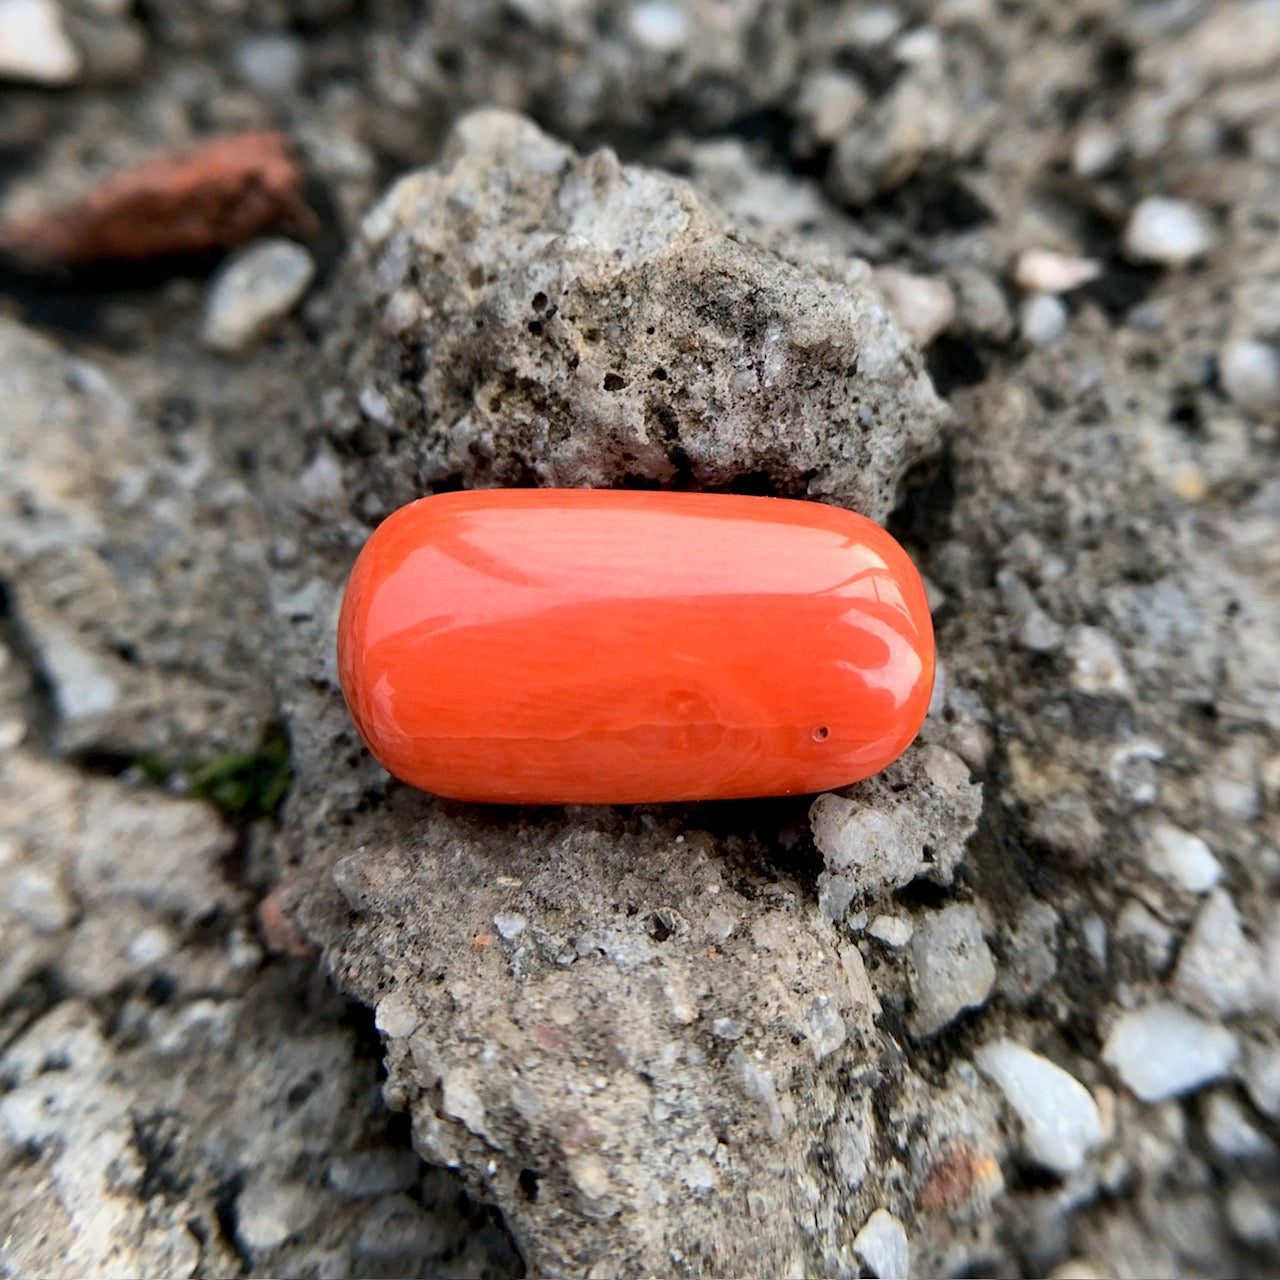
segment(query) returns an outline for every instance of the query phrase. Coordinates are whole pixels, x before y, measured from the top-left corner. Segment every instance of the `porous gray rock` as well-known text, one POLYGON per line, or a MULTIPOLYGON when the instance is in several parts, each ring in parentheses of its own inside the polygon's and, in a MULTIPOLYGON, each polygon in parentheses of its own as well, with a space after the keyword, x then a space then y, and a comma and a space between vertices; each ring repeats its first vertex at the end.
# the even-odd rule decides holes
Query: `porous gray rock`
POLYGON ((885 309, 864 263, 806 254, 803 266, 734 233, 683 182, 658 172, 621 165, 607 150, 582 158, 517 116, 491 111, 468 116, 458 125, 439 166, 403 177, 364 221, 326 362, 339 376, 324 407, 332 438, 365 459, 346 475, 353 511, 368 522, 429 488, 450 483, 590 486, 694 483, 707 489, 751 483, 773 492, 833 499, 879 519, 888 514, 904 469, 936 445, 942 410, 916 349, 885 309))
MULTIPOLYGON (((836 1237, 796 1235, 788 1183, 764 1175, 763 1163, 799 1172, 816 1104, 842 1112, 851 1105, 830 1074, 851 1055, 875 1050, 874 998, 857 951, 805 903, 800 887, 772 875, 749 854, 743 884, 728 881, 716 839, 690 834, 676 815, 637 823, 607 811, 517 820, 518 838, 504 822, 398 791, 366 827, 363 852, 341 857, 332 873, 342 897, 334 906, 352 927, 330 935, 343 978, 369 997, 383 984, 377 1013, 387 1041, 390 1099, 410 1107, 417 1146, 428 1158, 483 1178, 486 1192, 501 1203, 534 1269, 551 1271, 605 1256, 623 1273, 641 1269, 662 1250, 714 1247, 718 1270, 745 1266, 724 1223, 745 1194, 760 1206, 760 1226, 749 1247, 780 1257, 838 1248, 836 1237), (490 932, 491 920, 516 910, 529 923, 511 938, 490 932), (423 961, 442 981, 420 982, 414 972, 423 961), (723 917, 731 921, 731 934, 708 946, 723 917), (421 907, 443 897, 457 904, 447 913, 421 907), (450 850, 439 863, 428 850, 450 850)), ((325 896, 313 893, 302 915, 313 931, 324 925, 325 896)))

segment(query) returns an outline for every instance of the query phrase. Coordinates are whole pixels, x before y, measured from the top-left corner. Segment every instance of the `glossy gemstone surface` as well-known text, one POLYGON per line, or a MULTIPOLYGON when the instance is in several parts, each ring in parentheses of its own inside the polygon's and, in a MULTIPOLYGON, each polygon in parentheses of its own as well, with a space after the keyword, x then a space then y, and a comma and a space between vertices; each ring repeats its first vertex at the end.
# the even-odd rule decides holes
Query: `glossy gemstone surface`
POLYGON ((342 690, 362 737, 381 764, 406 783, 441 795, 475 801, 529 803, 633 803, 806 793, 845 785, 878 771, 899 755, 915 736, 926 713, 934 678, 933 632, 922 581, 903 550, 885 530, 857 514, 823 504, 750 496, 593 490, 483 490, 426 497, 393 513, 368 539, 349 578, 339 623, 338 654, 342 690))

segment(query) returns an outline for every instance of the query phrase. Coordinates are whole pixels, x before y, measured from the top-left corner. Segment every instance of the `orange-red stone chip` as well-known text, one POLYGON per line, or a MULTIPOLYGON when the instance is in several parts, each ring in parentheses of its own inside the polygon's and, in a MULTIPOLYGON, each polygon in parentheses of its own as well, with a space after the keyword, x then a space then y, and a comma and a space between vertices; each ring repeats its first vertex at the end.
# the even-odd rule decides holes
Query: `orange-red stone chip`
POLYGON ((388 771, 416 788, 471 801, 534 803, 631 803, 805 793, 846 785, 884 768, 913 740, 926 713, 934 677, 933 629, 921 579, 904 552, 884 529, 850 511, 815 503, 732 495, 586 490, 488 490, 430 496, 396 511, 371 535, 351 574, 341 612, 337 652, 342 689, 363 739, 388 771))

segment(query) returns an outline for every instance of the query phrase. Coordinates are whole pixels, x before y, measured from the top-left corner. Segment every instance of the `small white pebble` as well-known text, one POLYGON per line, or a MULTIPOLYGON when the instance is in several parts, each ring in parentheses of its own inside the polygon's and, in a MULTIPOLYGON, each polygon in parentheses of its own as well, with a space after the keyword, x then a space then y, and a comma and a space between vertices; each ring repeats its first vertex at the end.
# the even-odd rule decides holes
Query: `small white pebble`
POLYGON ((1106 922, 1097 913, 1088 913, 1080 923, 1081 933, 1088 951, 1096 966, 1101 970, 1105 970, 1108 962, 1109 940, 1106 922))
POLYGON ((1253 1041, 1247 1047, 1245 1060, 1241 1074, 1251 1101, 1262 1113, 1274 1120, 1280 1120, 1280 1047, 1270 1046, 1253 1041))
POLYGON ((802 89, 798 106, 800 115, 805 119, 814 141, 822 145, 833 145, 866 107, 868 100, 867 93, 858 80, 844 72, 827 71, 810 78, 802 89))
POLYGON ((1147 863, 1153 872, 1187 892, 1197 894, 1206 893, 1221 881, 1222 867, 1204 840, 1170 823, 1160 822, 1151 827, 1144 844, 1147 863))
POLYGON ((1261 954, 1256 946, 1246 937, 1240 915, 1230 895, 1220 885, 1207 896, 1183 944, 1171 985, 1172 992, 1180 1001, 1210 1016, 1221 1017, 1254 1010, 1261 998, 1266 985, 1261 954))
POLYGON ((663 985, 663 992, 667 999, 672 1016, 677 1023, 683 1026, 688 1026, 696 1020, 698 1015, 698 1005, 696 996, 690 992, 688 985, 679 976, 671 975, 663 985))
POLYGON ((1214 1091, 1205 1100, 1201 1114, 1203 1127, 1211 1144, 1220 1155, 1229 1159, 1252 1159, 1266 1156, 1275 1152, 1275 1146, 1252 1122, 1241 1105, 1230 1092, 1214 1091))
POLYGON ((899 325, 909 333, 922 348, 928 346, 951 325, 957 312, 954 292, 946 281, 938 278, 910 273, 892 267, 878 268, 873 274, 873 281, 883 296, 887 307, 899 325))
POLYGON ((841 34, 854 46, 867 49, 885 44, 895 36, 901 28, 903 20, 897 9, 890 4, 876 4, 868 6, 860 6, 847 18, 842 27, 841 34))
POLYGON ((1071 683, 1083 692, 1096 695, 1113 694, 1126 697, 1132 690, 1118 644, 1108 633, 1097 627, 1081 625, 1071 629, 1066 638, 1065 647, 1066 655, 1071 665, 1071 683))
POLYGON ((511 941, 520 935, 527 927, 527 917, 517 912, 500 912, 493 917, 493 923, 499 934, 505 941, 511 941))
POLYGON ((898 61, 906 65, 916 67, 926 67, 935 66, 940 63, 944 51, 941 34, 932 26, 923 26, 912 29, 900 36, 894 46, 894 54, 898 61))
POLYGON ((891 948, 901 948, 909 943, 914 931, 914 927, 911 921, 905 917, 881 914, 875 917, 868 929, 868 933, 891 948))
POLYGON ((201 339, 208 348, 225 354, 242 355, 276 329, 308 289, 315 272, 315 262, 306 248, 287 239, 273 237, 258 241, 229 258, 210 284, 201 339))
POLYGON ((304 65, 304 47, 299 37, 286 33, 264 33, 245 38, 235 47, 232 57, 238 72, 253 89, 265 94, 281 94, 295 90, 301 78, 304 65))
POLYGON ((1174 265, 1184 265, 1208 252, 1214 241, 1213 229, 1206 214, 1193 204, 1156 195, 1143 200, 1133 209, 1125 232, 1124 241, 1126 253, 1135 261, 1174 265))
POLYGON ((1216 754, 1207 781, 1208 798, 1220 813, 1239 822, 1248 823, 1258 819, 1262 805, 1261 763, 1255 748, 1248 740, 1239 739, 1216 754))
POLYGON ((159 924, 140 931, 130 942, 126 953, 128 961, 139 969, 149 969, 161 963, 173 953, 177 944, 176 939, 169 930, 159 924))
POLYGON ((1061 1264, 1048 1274, 1047 1280, 1106 1280, 1105 1274, 1087 1260, 1080 1258, 1073 1258, 1061 1264))
POLYGON ((17 917, 23 920, 36 932, 43 935, 51 935, 67 927, 74 914, 71 902, 55 876, 41 868, 28 866, 18 868, 10 879, 7 890, 7 907, 17 917))
POLYGON ((887 1210, 881 1208, 874 1211, 854 1238, 853 1245, 854 1251, 879 1280, 907 1280, 910 1266, 909 1243, 903 1224, 887 1210))
POLYGON ((470 1079, 461 1070, 453 1069, 445 1072, 441 1079, 441 1110, 448 1116, 461 1122, 477 1136, 485 1136, 486 1118, 484 1106, 470 1079))
POLYGON ((1188 1094, 1228 1073, 1239 1057, 1240 1047, 1236 1037, 1222 1026, 1199 1017, 1170 1002, 1158 1002, 1120 1015, 1103 1046, 1102 1058, 1141 1101, 1152 1104, 1188 1094))
POLYGON ((315 1219, 321 1203, 309 1187, 299 1183, 278 1181, 264 1169, 257 1169, 252 1171, 236 1202, 236 1239, 241 1247, 252 1254, 259 1254, 279 1247, 293 1235, 300 1233, 315 1219))
POLYGON ((1280 1212, 1261 1188, 1250 1182, 1238 1182, 1227 1194, 1225 1202, 1226 1216, 1232 1232, 1241 1242, 1254 1249, 1271 1249, 1280 1243, 1280 1212))
POLYGON ((1218 359, 1220 377, 1223 388, 1232 401, 1245 409, 1262 410, 1280 406, 1280 352, 1273 346, 1256 340, 1238 339, 1227 344, 1220 353, 1218 359))
POLYGON ((707 1191, 714 1190, 717 1181, 714 1167, 703 1157, 694 1157, 686 1167, 683 1180, 687 1188, 692 1191, 707 1191))
POLYGON ((384 1036, 395 1039, 403 1039, 409 1036, 423 1021, 416 1004, 408 995, 398 991, 387 994, 375 1007, 375 1025, 384 1036))
POLYGON ((719 942, 725 942, 732 934, 736 925, 736 920, 729 912, 720 908, 713 908, 707 915, 704 922, 704 928, 708 936, 719 942))
POLYGON ((0 0, 0 80, 15 80, 50 86, 72 84, 79 78, 82 70, 82 59, 64 30, 61 9, 55 0, 0 0))
POLYGON ((1037 346, 1048 345, 1058 340, 1066 330, 1068 319, 1067 309, 1061 300, 1053 294, 1037 293, 1024 300, 1020 308, 1019 317, 1020 332, 1025 340, 1037 346))
POLYGON ((1058 294, 1071 291, 1098 278, 1101 274, 1101 265, 1097 260, 1077 257, 1045 249, 1029 249, 1020 254, 1014 269, 1014 279, 1018 287, 1030 293, 1058 294))
POLYGON ((979 1047, 974 1060, 985 1075, 999 1088, 1023 1124, 1025 1149, 1035 1162, 1063 1176, 1082 1168, 1087 1154, 1103 1142, 1103 1130, 1097 1106, 1090 1092, 1069 1073, 1046 1058, 1009 1039, 1000 1039, 979 1047))
POLYGON ((943 28, 968 25, 987 26, 995 20, 994 0, 941 0, 933 9, 930 20, 936 25, 943 28))
POLYGON ((383 312, 382 325, 388 334, 399 337, 405 334, 422 318, 424 305, 420 295, 410 288, 402 288, 395 291, 388 300, 383 312))
POLYGON ((613 1187, 605 1164, 597 1155, 576 1155, 567 1162, 566 1169, 571 1179, 581 1193, 588 1201, 595 1202, 603 1201, 613 1187))
POLYGON ((1094 177, 1100 175, 1113 167, 1120 157, 1122 146, 1120 135, 1109 126, 1093 124, 1082 127, 1076 137, 1072 152, 1072 168, 1077 175, 1083 177, 1094 177))
POLYGON ((1116 921, 1116 931, 1119 938, 1136 943, 1148 967, 1155 972, 1161 972, 1168 967, 1173 951, 1174 937, 1169 927, 1159 920, 1137 899, 1129 899, 1121 910, 1116 921))
POLYGON ((632 6, 628 16, 628 31, 636 43, 655 53, 668 54, 679 51, 687 42, 689 35, 689 19, 681 5, 664 0, 644 0, 632 6))

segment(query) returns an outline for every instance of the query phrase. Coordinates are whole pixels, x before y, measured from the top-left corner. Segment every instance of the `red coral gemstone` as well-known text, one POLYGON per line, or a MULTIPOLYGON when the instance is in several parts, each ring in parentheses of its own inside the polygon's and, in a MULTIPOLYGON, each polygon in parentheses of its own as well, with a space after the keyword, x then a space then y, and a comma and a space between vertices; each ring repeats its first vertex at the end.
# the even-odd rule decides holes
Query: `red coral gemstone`
POLYGON ((361 735, 379 761, 396 777, 423 790, 471 801, 531 803, 633 803, 805 793, 842 786, 881 770, 913 741, 927 710, 935 674, 931 619, 922 582, 904 551, 885 530, 854 512, 816 503, 732 495, 586 490, 486 490, 430 496, 394 512, 369 538, 349 579, 339 622, 338 655, 342 689, 361 735))

